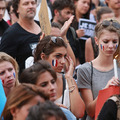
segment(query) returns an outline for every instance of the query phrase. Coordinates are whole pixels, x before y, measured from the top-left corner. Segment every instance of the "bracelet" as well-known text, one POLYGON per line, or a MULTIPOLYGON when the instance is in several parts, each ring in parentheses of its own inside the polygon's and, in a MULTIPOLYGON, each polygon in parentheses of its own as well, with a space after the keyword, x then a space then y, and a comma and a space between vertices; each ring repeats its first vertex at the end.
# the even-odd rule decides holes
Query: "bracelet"
POLYGON ((69 87, 69 91, 70 93, 73 92, 76 87, 75 85, 71 85, 73 86, 69 87))

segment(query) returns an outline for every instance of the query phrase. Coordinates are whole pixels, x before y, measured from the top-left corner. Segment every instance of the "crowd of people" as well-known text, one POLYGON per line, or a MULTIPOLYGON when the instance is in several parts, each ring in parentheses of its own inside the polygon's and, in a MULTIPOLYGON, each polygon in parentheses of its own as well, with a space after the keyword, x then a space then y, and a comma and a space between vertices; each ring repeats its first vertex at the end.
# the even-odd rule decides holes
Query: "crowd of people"
MULTIPOLYGON (((49 35, 45 35, 40 26, 39 16, 39 12, 41 4, 40 1, 34 0, 8 0, 10 1, 0 0, 0 92, 1 90, 0 98, 5 98, 0 103, 0 120, 72 120, 94 120, 95 118, 96 107, 98 96, 100 90, 107 89, 112 86, 120 86, 120 65, 117 66, 117 70, 118 76, 115 77, 113 59, 116 59, 119 64, 120 58, 120 13, 120 0, 106 0, 102 1, 98 0, 46 0, 47 4, 46 9, 48 9, 49 20, 51 24, 51 31, 49 35), (94 34, 85 38, 86 34, 86 30, 94 23, 95 24, 92 29, 94 28, 94 34), (92 24, 83 23, 86 27, 85 29, 83 25, 80 29, 81 21, 82 20, 92 24), (8 17, 10 19, 4 19, 8 17)), ((112 96, 106 101, 97 118, 99 120, 115 120, 119 119, 116 101, 120 102, 119 95, 112 96)))

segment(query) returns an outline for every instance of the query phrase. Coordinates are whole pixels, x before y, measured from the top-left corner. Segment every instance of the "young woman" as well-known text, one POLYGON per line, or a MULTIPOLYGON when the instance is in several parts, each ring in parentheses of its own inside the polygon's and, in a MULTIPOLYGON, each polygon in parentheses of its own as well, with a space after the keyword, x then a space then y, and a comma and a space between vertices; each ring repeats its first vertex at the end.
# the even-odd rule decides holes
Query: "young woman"
POLYGON ((80 47, 79 50, 79 63, 77 63, 77 66, 80 62, 82 65, 85 61, 85 42, 87 41, 79 38, 85 35, 84 29, 78 29, 79 23, 79 19, 82 18, 86 19, 89 20, 87 19, 94 20, 93 18, 94 18, 93 16, 92 18, 90 17, 94 15, 90 14, 91 7, 92 1, 90 0, 74 0, 75 8, 75 17, 71 25, 76 31, 77 37, 79 39, 79 43, 78 43, 80 47))
POLYGON ((36 85, 26 84, 22 84, 20 85, 19 85, 12 90, 8 96, 6 104, 1 116, 1 120, 2 120, 3 117, 4 119, 5 120, 26 120, 26 118, 28 114, 30 107, 31 107, 36 104, 39 102, 37 101, 43 102, 48 99, 47 95, 44 94, 43 91, 40 90, 39 87, 35 86, 36 85))
MULTIPOLYGON (((107 88, 112 85, 118 85, 120 84, 119 80, 120 78, 120 74, 118 74, 118 78, 112 77, 114 76, 113 61, 113 56, 119 44, 120 38, 120 25, 117 21, 113 20, 104 20, 104 21, 97 24, 95 28, 95 36, 96 34, 95 41, 99 48, 99 53, 97 58, 95 59, 90 63, 88 62, 80 66, 77 73, 78 83, 77 81, 78 89, 79 87, 83 99, 86 105, 86 109, 87 113, 89 116, 87 116, 87 120, 92 120, 90 119, 94 118, 95 112, 95 108, 98 94, 99 90, 106 88, 107 88)), ((120 68, 118 68, 118 73, 120 72, 120 68)))
POLYGON ((29 83, 37 85, 44 93, 49 95, 50 96, 50 100, 53 101, 57 100, 56 99, 56 91, 57 87, 56 82, 57 77, 55 72, 48 63, 43 60, 43 61, 36 62, 35 64, 28 68, 23 71, 20 77, 21 84, 22 83, 29 83))
POLYGON ((9 93, 13 87, 18 85, 19 84, 18 79, 18 65, 14 58, 13 58, 7 54, 3 52, 0 52, 0 78, 2 81, 3 87, 6 95, 7 97, 9 93))
POLYGON ((79 37, 83 36, 84 34, 83 35, 83 30, 78 30, 78 23, 80 18, 89 19, 94 20, 90 17, 90 13, 92 2, 91 0, 74 0, 75 8, 75 17, 72 23, 72 25, 75 29, 78 36, 79 37))
POLYGON ((72 76, 73 75, 74 65, 71 59, 67 57, 67 47, 63 39, 59 37, 50 36, 46 36, 40 41, 36 48, 34 58, 35 58, 35 62, 42 59, 43 60, 45 60, 49 62, 54 70, 57 72, 57 80, 56 82, 58 87, 57 92, 57 98, 56 103, 63 104, 72 111, 73 114, 78 118, 83 116, 85 108, 84 103, 79 94, 77 86, 75 81, 72 76), (65 76, 62 74, 61 73, 64 67, 66 60, 69 62, 69 69, 65 76), (68 94, 67 99, 65 94, 65 97, 63 93, 64 93, 65 87, 67 90, 65 91, 69 93, 67 93, 67 96, 68 94), (64 98, 67 100, 63 101, 63 97, 64 98), (69 87, 69 91, 68 89, 69 87))
MULTIPOLYGON (((87 39, 85 45, 85 58, 86 62, 89 62, 94 59, 98 56, 98 51, 99 53, 98 47, 95 42, 94 37, 95 36, 92 37, 87 39)), ((100 8, 96 9, 96 16, 97 20, 96 18, 97 22, 97 23, 101 22, 106 19, 114 18, 114 14, 111 8, 110 8, 106 6, 102 7, 98 7, 100 8)))
MULTIPOLYGON (((56 73, 52 68, 50 64, 46 61, 45 60, 41 60, 37 62, 30 67, 24 70, 21 75, 20 78, 21 82, 27 83, 31 83, 36 85, 40 87, 38 88, 41 89, 44 93, 49 95, 49 100, 53 102, 56 100, 57 96, 56 92, 57 88, 56 81, 57 78, 56 73)), ((76 117, 68 110, 64 108, 63 109, 62 107, 64 107, 63 104, 62 106, 61 108, 65 114, 68 120, 76 120, 76 117)), ((60 104, 56 104, 59 106, 61 106, 60 104)))

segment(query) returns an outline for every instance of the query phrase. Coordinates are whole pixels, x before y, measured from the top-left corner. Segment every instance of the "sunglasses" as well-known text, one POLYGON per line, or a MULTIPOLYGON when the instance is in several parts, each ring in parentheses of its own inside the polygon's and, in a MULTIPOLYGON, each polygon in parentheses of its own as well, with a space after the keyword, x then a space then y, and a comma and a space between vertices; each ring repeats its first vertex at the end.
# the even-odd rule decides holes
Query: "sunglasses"
POLYGON ((52 36, 50 40, 43 48, 43 54, 47 44, 51 44, 54 43, 54 44, 58 43, 56 42, 60 40, 60 39, 64 41, 62 37, 58 37, 52 36), (51 43, 51 42, 52 42, 52 43, 51 43))
POLYGON ((57 43, 57 39, 59 38, 59 39, 63 40, 62 37, 57 37, 53 36, 52 38, 51 36, 51 40, 53 43, 57 43))
POLYGON ((107 21, 109 20, 105 20, 100 24, 104 27, 109 27, 107 26, 112 25, 114 28, 119 29, 120 29, 120 24, 116 21, 111 20, 107 21))

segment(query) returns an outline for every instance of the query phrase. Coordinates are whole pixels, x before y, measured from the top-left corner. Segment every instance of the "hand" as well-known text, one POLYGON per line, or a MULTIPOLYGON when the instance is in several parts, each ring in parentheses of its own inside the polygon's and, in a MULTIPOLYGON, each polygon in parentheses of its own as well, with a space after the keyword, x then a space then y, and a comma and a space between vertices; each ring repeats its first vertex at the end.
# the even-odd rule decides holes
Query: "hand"
POLYGON ((45 37, 45 33, 43 31, 42 34, 40 37, 40 41, 45 37))
POLYGON ((62 39, 66 38, 66 34, 69 28, 71 23, 72 23, 74 16, 73 14, 69 19, 70 20, 67 20, 64 24, 61 29, 53 27, 52 26, 50 35, 60 37, 64 38, 62 39))
POLYGON ((84 29, 80 29, 76 30, 76 32, 79 39, 81 37, 84 36, 85 32, 84 34, 84 29))
POLYGON ((66 59, 68 64, 67 67, 68 68, 66 74, 65 73, 66 78, 68 76, 73 76, 74 67, 74 63, 70 56, 67 56, 66 59))
POLYGON ((120 84, 120 82, 118 78, 113 77, 112 79, 108 81, 107 85, 104 87, 107 88, 111 86, 119 86, 120 84))
POLYGON ((72 23, 74 16, 73 14, 69 19, 70 20, 67 20, 64 24, 61 29, 61 37, 67 36, 66 35, 66 34, 68 30, 68 28, 69 28, 71 23, 72 23))

